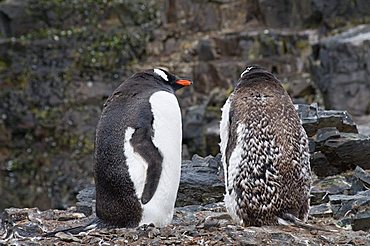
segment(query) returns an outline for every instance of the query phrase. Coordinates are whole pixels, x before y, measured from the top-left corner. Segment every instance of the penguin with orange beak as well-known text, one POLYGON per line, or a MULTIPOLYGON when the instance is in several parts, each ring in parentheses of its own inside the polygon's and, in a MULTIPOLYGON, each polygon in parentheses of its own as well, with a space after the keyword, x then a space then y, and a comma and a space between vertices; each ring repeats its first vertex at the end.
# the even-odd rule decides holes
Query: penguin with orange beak
POLYGON ((174 207, 180 180, 182 137, 182 125, 180 108, 174 91, 189 86, 193 83, 187 79, 180 79, 174 75, 160 68, 156 68, 137 73, 122 83, 105 102, 96 132, 94 162, 94 175, 96 187, 96 211, 98 222, 101 226, 126 227, 134 227, 146 224, 153 224, 160 227, 164 226, 172 221, 174 207))

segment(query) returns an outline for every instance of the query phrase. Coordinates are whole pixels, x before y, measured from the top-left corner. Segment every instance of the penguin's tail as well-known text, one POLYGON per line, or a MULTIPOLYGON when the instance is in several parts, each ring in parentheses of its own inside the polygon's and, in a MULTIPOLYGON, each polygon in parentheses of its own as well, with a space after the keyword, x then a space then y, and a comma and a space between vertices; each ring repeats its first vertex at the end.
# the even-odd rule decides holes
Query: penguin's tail
POLYGON ((299 227, 310 230, 314 230, 330 232, 338 232, 337 230, 333 230, 310 224, 304 222, 293 215, 289 213, 285 213, 278 217, 278 223, 282 225, 292 225, 292 224, 298 227, 299 227))
POLYGON ((81 232, 85 232, 98 228, 99 222, 96 218, 94 219, 85 225, 69 228, 57 230, 43 234, 42 237, 52 237, 56 235, 57 233, 61 232, 73 234, 75 235, 80 233, 81 232))

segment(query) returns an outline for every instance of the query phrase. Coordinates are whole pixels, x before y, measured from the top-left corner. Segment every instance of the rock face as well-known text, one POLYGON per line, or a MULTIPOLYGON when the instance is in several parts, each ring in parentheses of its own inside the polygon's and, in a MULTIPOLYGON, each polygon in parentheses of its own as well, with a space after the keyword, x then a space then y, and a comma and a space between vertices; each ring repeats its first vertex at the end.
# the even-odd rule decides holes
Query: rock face
POLYGON ((370 137, 359 134, 356 126, 351 117, 347 112, 330 110, 323 110, 319 108, 315 105, 296 105, 297 111, 302 121, 303 126, 309 136, 311 157, 310 163, 313 171, 317 176, 326 176, 338 174, 347 170, 353 170, 357 165, 365 169, 370 169, 370 137))
POLYGON ((317 85, 323 95, 325 107, 335 109, 347 109, 352 115, 361 115, 370 113, 370 83, 369 79, 370 75, 370 25, 363 25, 348 30, 334 36, 322 40, 316 47, 316 53, 314 57, 315 61, 313 67, 313 71, 317 85))
POLYGON ((291 27, 292 28, 310 28, 320 26, 325 26, 328 28, 333 28, 348 24, 348 18, 359 23, 364 23, 368 22, 370 18, 370 13, 366 10, 370 9, 370 4, 367 0, 362 0, 354 2, 337 0, 330 1, 310 0, 295 1, 293 0, 280 0, 276 1, 272 0, 257 0, 258 5, 255 9, 257 13, 254 14, 264 21, 266 25, 270 27, 281 28, 291 27), (280 17, 284 14, 284 18, 280 17))
POLYGON ((31 30, 35 30, 41 27, 39 21, 31 17, 27 11, 27 7, 29 6, 30 2, 29 0, 7 0, 0 3, 0 37, 10 37, 14 35, 18 35, 27 33, 31 30))
POLYGON ((165 0, 165 9, 164 22, 168 25, 174 24, 179 25, 175 28, 195 31, 196 32, 201 32, 219 30, 223 28, 231 27, 232 25, 239 24, 245 18, 243 11, 236 11, 242 9, 246 9, 247 1, 228 1, 230 0, 222 1, 208 1, 186 0, 165 0))
POLYGON ((296 108, 300 118, 302 120, 302 124, 309 138, 317 134, 319 135, 318 141, 323 141, 331 136, 324 135, 324 133, 321 129, 335 128, 337 131, 351 133, 358 133, 357 127, 353 121, 351 116, 345 111, 325 110, 319 108, 317 104, 308 105, 298 104, 296 108))

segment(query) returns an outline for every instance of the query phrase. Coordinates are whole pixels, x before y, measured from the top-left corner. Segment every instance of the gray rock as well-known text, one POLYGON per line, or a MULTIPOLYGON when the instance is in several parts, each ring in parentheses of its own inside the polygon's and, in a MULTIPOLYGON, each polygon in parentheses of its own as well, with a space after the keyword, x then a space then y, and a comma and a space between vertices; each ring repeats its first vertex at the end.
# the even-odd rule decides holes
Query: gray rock
POLYGON ((352 186, 351 185, 344 176, 338 175, 336 176, 328 177, 321 179, 315 181, 310 192, 311 198, 311 204, 315 205, 318 204, 327 203, 329 200, 329 195, 348 193, 352 186))
POLYGON ((338 174, 347 170, 353 170, 357 165, 365 169, 370 169, 370 137, 359 134, 356 125, 353 121, 351 116, 345 111, 329 110, 324 110, 320 108, 315 104, 309 105, 299 104, 295 106, 298 114, 302 120, 302 124, 306 132, 310 139, 309 145, 311 155, 310 160, 312 170, 319 176, 328 176, 338 174))
POLYGON ((356 126, 351 117, 346 111, 326 110, 319 110, 317 115, 318 119, 318 128, 331 127, 335 127, 341 132, 358 133, 357 127, 356 126))
POLYGON ((361 135, 352 133, 340 133, 340 137, 333 139, 329 139, 316 147, 316 151, 320 151, 325 157, 328 162, 326 167, 322 167, 322 160, 318 161, 315 158, 315 154, 311 159, 311 165, 312 169, 317 175, 322 176, 328 176, 337 174, 343 172, 347 170, 353 170, 357 165, 365 169, 370 169, 370 138, 366 136, 361 135))
POLYGON ((215 88, 208 92, 208 96, 201 105, 193 106, 188 107, 185 111, 183 119, 183 144, 185 144, 191 156, 195 153, 202 156, 209 155, 217 155, 219 152, 219 122, 221 115, 221 111, 220 109, 226 100, 225 96, 226 94, 225 90, 220 90, 219 88, 215 88))
POLYGON ((361 180, 356 177, 352 177, 352 178, 350 182, 352 183, 350 191, 347 193, 351 195, 356 194, 364 190, 365 190, 365 188, 364 184, 361 180))
POLYGON ((356 122, 359 133, 363 135, 370 136, 370 115, 362 115, 364 116, 354 117, 354 121, 356 122))
POLYGON ((320 177, 322 177, 329 176, 330 174, 334 174, 339 172, 338 171, 337 168, 331 166, 331 164, 326 157, 325 154, 319 151, 315 152, 310 155, 310 163, 311 169, 314 173, 320 177))
POLYGON ((340 136, 340 134, 336 127, 326 127, 318 129, 316 137, 316 142, 321 143, 319 142, 323 142, 329 139, 335 138, 339 138, 340 136))
POLYGON ((254 35, 250 33, 227 33, 227 34, 216 37, 214 39, 216 50, 217 50, 219 55, 226 56, 226 57, 235 56, 239 54, 240 54, 240 48, 241 50, 240 43, 242 39, 246 42, 248 42, 254 35))
POLYGON ((202 133, 202 129, 205 111, 205 106, 194 106, 188 108, 185 113, 186 117, 184 117, 184 129, 185 129, 183 138, 186 139, 190 139, 198 137, 200 137, 202 133))
POLYGON ((295 107, 302 121, 302 124, 308 136, 311 137, 317 134, 318 129, 329 127, 335 127, 339 132, 358 133, 356 125, 353 121, 351 116, 345 111, 328 110, 324 110, 316 105, 318 104, 305 105, 307 104, 297 104, 295 107))
POLYGON ((169 55, 167 54, 171 54, 175 52, 178 47, 178 40, 177 40, 173 37, 171 37, 166 40, 165 39, 164 46, 164 52, 162 53, 169 55))
POLYGON ((9 37, 14 36, 18 36, 40 28, 43 26, 38 19, 32 16, 28 10, 29 6, 30 0, 8 0, 0 2, 0 36, 9 37))
POLYGON ((354 171, 354 175, 368 186, 370 185, 370 173, 368 172, 367 172, 360 167, 358 166, 357 165, 354 171))
POLYGON ((216 56, 214 48, 214 44, 213 46, 211 40, 200 40, 197 49, 197 53, 200 61, 207 61, 214 60, 216 56))
POLYGON ((8 37, 10 37, 12 32, 11 33, 10 23, 10 19, 8 15, 3 12, 0 12, 0 32, 1 36, 8 37))
POLYGON ((338 219, 343 218, 348 221, 352 221, 355 216, 359 213, 370 210, 370 192, 366 191, 367 192, 360 192, 355 195, 333 195, 329 196, 330 203, 334 218, 338 219))
POLYGON ((352 229, 355 231, 361 230, 365 231, 370 229, 370 210, 366 210, 368 211, 363 211, 365 212, 358 213, 354 216, 352 224, 352 229))
POLYGON ((194 65, 193 70, 193 80, 198 82, 193 85, 195 91, 204 94, 210 93, 215 87, 227 88, 228 84, 220 78, 219 70, 215 63, 210 62, 208 63, 201 62, 194 65))
POLYGON ((87 217, 95 213, 95 187, 88 187, 78 192, 76 199, 77 197, 76 208, 77 212, 82 213, 87 217))
POLYGON ((328 217, 332 216, 333 212, 332 213, 331 205, 328 203, 323 203, 323 204, 312 206, 310 207, 309 214, 310 216, 319 217, 328 217))
POLYGON ((183 135, 183 143, 187 146, 188 150, 192 153, 197 152, 195 153, 203 154, 205 151, 204 126, 205 128, 205 112, 206 106, 201 105, 199 106, 194 106, 187 108, 184 114, 183 127, 184 130, 183 135))
POLYGON ((370 204, 370 190, 360 192, 353 196, 342 195, 330 197, 331 201, 331 207, 333 211, 335 218, 339 219, 338 225, 342 227, 350 228, 355 231, 360 230, 365 230, 365 231, 369 229, 369 222, 370 216, 369 218, 370 204))
POLYGON ((314 153, 316 148, 316 144, 314 140, 310 138, 309 139, 309 152, 312 156, 314 153))
POLYGON ((219 120, 214 120, 205 126, 205 133, 204 133, 206 144, 206 153, 210 153, 212 155, 217 155, 219 152, 219 145, 220 141, 219 132, 219 120))
POLYGON ((332 205, 333 204, 339 204, 343 202, 358 200, 369 200, 370 202, 370 194, 369 192, 365 193, 366 192, 361 192, 355 195, 331 195, 330 194, 329 199, 332 205))
POLYGON ((165 0, 164 21, 167 24, 176 24, 176 29, 189 30, 201 32, 217 30, 223 27, 229 27, 236 23, 240 23, 240 20, 243 20, 245 15, 240 9, 246 9, 246 2, 241 0, 233 1, 231 5, 229 1, 208 1, 186 0, 177 0, 179 1, 165 0))
POLYGON ((323 95, 325 107, 333 109, 345 109, 354 115, 361 115, 369 113, 370 97, 370 84, 368 79, 370 75, 369 64, 369 57, 370 47, 369 43, 370 33, 370 25, 364 25, 351 28, 344 32, 328 38, 320 42, 318 48, 317 57, 314 57, 315 61, 312 66, 313 73, 315 78, 315 82, 323 95))
POLYGON ((335 0, 331 1, 311 0, 303 0, 299 1, 289 0, 259 0, 254 2, 258 6, 253 8, 255 11, 247 14, 256 16, 257 19, 264 22, 267 26, 277 28, 284 28, 288 27, 295 28, 302 28, 322 26, 322 27, 331 28, 339 27, 348 23, 348 22, 361 23, 366 23, 366 21, 370 16, 369 12, 366 10, 370 9, 370 3, 365 0, 359 0, 354 4, 348 1, 335 0), (284 14, 284 18, 280 17, 284 14))
POLYGON ((221 169, 222 171, 221 156, 220 154, 215 157, 209 156, 204 158, 194 155, 192 160, 182 162, 182 171, 176 206, 183 206, 193 204, 204 204, 223 201, 224 185, 221 169))

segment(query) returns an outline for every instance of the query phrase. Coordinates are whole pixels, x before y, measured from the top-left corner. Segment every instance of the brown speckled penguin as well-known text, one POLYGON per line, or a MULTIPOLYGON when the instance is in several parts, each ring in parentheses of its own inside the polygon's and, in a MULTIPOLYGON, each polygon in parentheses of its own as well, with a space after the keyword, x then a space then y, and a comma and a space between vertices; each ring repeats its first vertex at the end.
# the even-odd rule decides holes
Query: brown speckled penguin
POLYGON ((275 76, 258 66, 250 66, 242 73, 234 91, 227 100, 222 110, 222 118, 220 126, 221 140, 220 144, 225 175, 225 185, 226 191, 225 204, 229 213, 234 220, 245 226, 274 225, 289 217, 296 217, 303 221, 307 220, 309 205, 309 195, 311 180, 307 137, 293 104, 289 96, 275 76))

